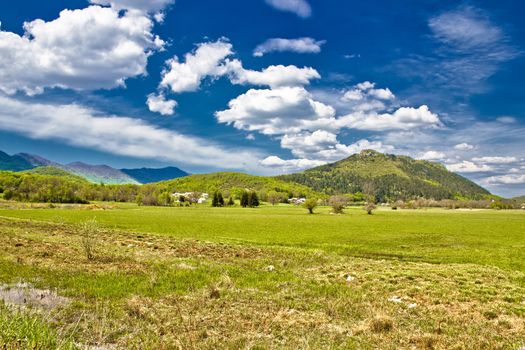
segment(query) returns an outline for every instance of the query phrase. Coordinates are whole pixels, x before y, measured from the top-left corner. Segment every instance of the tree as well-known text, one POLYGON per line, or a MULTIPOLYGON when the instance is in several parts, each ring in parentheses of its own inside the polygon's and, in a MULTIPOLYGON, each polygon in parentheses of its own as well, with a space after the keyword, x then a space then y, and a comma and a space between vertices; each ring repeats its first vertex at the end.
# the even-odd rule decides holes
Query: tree
POLYGON ((280 202, 281 198, 281 197, 278 192, 274 191, 272 191, 268 193, 268 202, 272 204, 273 205, 275 205, 280 202))
POLYGON ((219 192, 215 192, 213 193, 212 202, 212 207, 220 207, 224 206, 224 199, 221 193, 219 192))
POLYGON ((214 192, 212 196, 212 204, 211 202, 212 207, 217 207, 218 205, 218 197, 217 192, 214 192))
POLYGON ((243 208, 246 208, 250 203, 249 195, 247 191, 243 191, 241 195, 240 203, 243 208))
POLYGON ((257 193, 254 191, 249 193, 249 206, 252 207, 257 207, 260 205, 257 193))
POLYGON ((230 196, 227 204, 229 206, 234 206, 235 204, 235 202, 233 196, 230 196))
POLYGON ((366 201, 366 205, 364 206, 364 210, 367 211, 367 214, 371 215, 372 213, 376 208, 375 201, 376 203, 376 190, 374 185, 370 180, 363 185, 363 193, 365 196, 366 201))
POLYGON ((303 205, 309 212, 309 214, 313 214, 314 212, 314 210, 317 206, 317 200, 313 198, 310 198, 306 200, 303 205))
POLYGON ((344 196, 333 196, 329 198, 329 203, 332 207, 332 209, 333 213, 338 214, 342 214, 345 207, 348 201, 348 198, 344 196))

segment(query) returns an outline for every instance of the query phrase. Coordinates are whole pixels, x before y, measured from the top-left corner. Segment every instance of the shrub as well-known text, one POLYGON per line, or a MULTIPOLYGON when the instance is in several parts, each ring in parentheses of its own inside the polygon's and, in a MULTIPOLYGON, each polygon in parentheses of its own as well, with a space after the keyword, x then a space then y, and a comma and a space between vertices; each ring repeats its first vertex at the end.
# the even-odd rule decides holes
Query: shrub
POLYGON ((81 242, 85 255, 88 260, 93 260, 95 257, 95 253, 97 242, 97 237, 100 230, 99 226, 96 219, 92 219, 81 224, 80 230, 81 232, 81 242))
POLYGON ((342 214, 345 207, 348 202, 348 198, 344 196, 333 196, 329 198, 329 203, 332 207, 332 212, 336 214, 342 214))

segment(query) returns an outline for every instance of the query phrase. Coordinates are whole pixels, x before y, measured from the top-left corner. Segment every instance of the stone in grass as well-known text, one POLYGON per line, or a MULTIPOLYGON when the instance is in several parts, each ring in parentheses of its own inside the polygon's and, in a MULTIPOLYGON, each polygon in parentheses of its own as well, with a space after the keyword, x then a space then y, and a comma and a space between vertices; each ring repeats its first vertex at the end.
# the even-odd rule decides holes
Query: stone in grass
POLYGON ((270 265, 266 267, 265 270, 269 272, 273 272, 275 269, 276 268, 272 265, 270 265))

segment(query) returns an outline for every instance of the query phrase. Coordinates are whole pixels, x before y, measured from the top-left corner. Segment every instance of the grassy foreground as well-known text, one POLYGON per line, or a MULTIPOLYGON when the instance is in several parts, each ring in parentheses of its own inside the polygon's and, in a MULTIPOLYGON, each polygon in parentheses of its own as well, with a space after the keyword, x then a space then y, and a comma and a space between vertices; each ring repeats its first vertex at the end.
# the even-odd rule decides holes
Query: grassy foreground
POLYGON ((291 207, 249 209, 225 208, 139 208, 132 205, 110 210, 54 209, 0 210, 0 285, 15 287, 19 282, 31 283, 30 289, 55 291, 64 302, 45 307, 30 299, 21 306, 0 305, 0 348, 15 349, 74 349, 213 349, 220 348, 243 349, 287 348, 338 349, 518 349, 525 344, 525 264, 522 252, 525 242, 525 213, 508 211, 379 211, 371 217, 356 208, 341 216, 328 214, 325 208, 315 215, 307 215, 303 209, 291 207), (102 227, 96 234, 95 258, 89 261, 83 252, 81 223, 95 216, 102 227))

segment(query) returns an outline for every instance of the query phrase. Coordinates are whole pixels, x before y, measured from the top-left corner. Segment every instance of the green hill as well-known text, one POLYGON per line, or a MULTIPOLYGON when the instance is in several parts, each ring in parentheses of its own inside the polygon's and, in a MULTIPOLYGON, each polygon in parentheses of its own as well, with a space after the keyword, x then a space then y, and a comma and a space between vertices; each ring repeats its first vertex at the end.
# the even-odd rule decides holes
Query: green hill
POLYGON ((84 182, 89 182, 84 178, 80 176, 75 175, 65 170, 56 167, 50 166, 43 166, 24 171, 23 173, 40 175, 49 176, 66 177, 70 180, 84 182))
POLYGON ((448 199, 459 198, 480 199, 490 195, 488 191, 469 180, 457 174, 450 172, 442 165, 438 163, 412 159, 411 157, 385 154, 370 150, 366 150, 340 161, 310 169, 300 173, 280 176, 278 178, 285 181, 297 183, 327 194, 346 194, 362 192, 365 183, 372 183, 379 201, 386 201, 398 199, 408 199, 420 197, 438 199, 448 199))
POLYGON ((244 190, 253 190, 259 192, 269 192, 273 191, 294 196, 322 196, 306 186, 299 184, 272 177, 257 176, 240 173, 230 172, 220 172, 209 174, 197 174, 161 182, 153 184, 159 188, 168 190, 172 192, 178 192, 197 191, 210 193, 216 191, 220 191, 234 195, 244 190))

